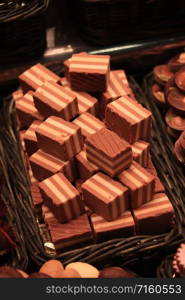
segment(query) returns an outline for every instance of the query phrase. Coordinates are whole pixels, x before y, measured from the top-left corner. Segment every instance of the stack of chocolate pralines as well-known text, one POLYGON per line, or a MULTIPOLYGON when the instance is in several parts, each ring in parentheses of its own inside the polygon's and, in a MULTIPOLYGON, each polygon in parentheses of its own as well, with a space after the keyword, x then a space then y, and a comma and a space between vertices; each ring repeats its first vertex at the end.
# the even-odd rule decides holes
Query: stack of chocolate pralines
POLYGON ((32 186, 32 195, 35 205, 41 205, 45 222, 48 226, 52 240, 57 251, 68 248, 72 248, 96 241, 101 241, 113 238, 133 236, 135 234, 159 234, 170 230, 173 209, 171 203, 164 192, 164 188, 158 177, 149 155, 149 144, 151 129, 151 113, 140 105, 131 90, 124 71, 120 70, 110 71, 110 56, 90 55, 86 53, 74 54, 66 63, 65 78, 59 77, 40 64, 35 65, 19 76, 21 89, 13 95, 15 99, 20 126, 23 131, 24 146, 29 158, 32 186))
POLYGON ((170 60, 168 64, 155 66, 153 70, 153 75, 155 82, 152 87, 152 94, 155 100, 159 106, 164 108, 165 114, 165 120, 167 125, 167 129, 169 134, 174 141, 178 140, 175 145, 175 151, 177 156, 179 160, 183 162, 185 161, 185 157, 183 153, 184 149, 184 137, 183 139, 185 128, 185 53, 181 53, 170 60))

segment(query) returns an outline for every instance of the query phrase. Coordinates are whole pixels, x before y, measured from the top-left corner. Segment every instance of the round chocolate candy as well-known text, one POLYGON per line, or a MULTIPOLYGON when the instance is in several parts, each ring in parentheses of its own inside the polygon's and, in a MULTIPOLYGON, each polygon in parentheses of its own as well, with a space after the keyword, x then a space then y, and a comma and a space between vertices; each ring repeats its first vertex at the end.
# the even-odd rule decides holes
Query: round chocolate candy
POLYGON ((181 68, 175 75, 175 82, 178 88, 184 92, 185 92, 185 67, 181 68))
POLYGON ((80 274, 75 270, 73 269, 67 268, 69 269, 65 269, 62 273, 60 278, 81 278, 80 274))
POLYGON ((122 268, 118 267, 108 267, 106 268, 105 268, 100 271, 99 278, 131 278, 135 277, 135 276, 122 268))
POLYGON ((82 278, 97 278, 99 277, 99 273, 98 269, 97 269, 93 266, 89 264, 81 262, 73 262, 75 263, 70 263, 70 264, 66 266, 66 270, 71 269, 75 270, 80 276, 82 278))
POLYGON ((175 274, 181 277, 181 276, 184 277, 185 275, 185 244, 181 244, 179 248, 178 248, 175 257, 174 255, 173 264, 173 268, 175 272, 175 274))
POLYGON ((153 74, 155 79, 159 84, 164 85, 165 85, 167 81, 173 77, 173 71, 172 73, 168 65, 157 65, 159 66, 155 66, 153 70, 153 74))
POLYGON ((176 142, 174 148, 175 153, 177 158, 180 162, 185 163, 185 149, 184 145, 185 147, 184 137, 183 139, 184 131, 176 142))
POLYGON ((176 89, 175 79, 174 75, 165 85, 164 90, 165 101, 168 102, 168 95, 175 87, 176 89))
POLYGON ((57 260, 50 260, 48 261, 42 265, 42 266, 39 271, 41 273, 43 273, 50 276, 51 277, 56 278, 60 278, 62 273, 63 273, 64 269, 64 268, 61 262, 57 260))
POLYGON ((170 128, 175 130, 179 132, 180 135, 185 129, 185 118, 184 118, 180 116, 175 112, 174 113, 173 109, 169 109, 167 113, 166 112, 165 120, 167 124, 170 128))
POLYGON ((171 59, 168 64, 169 67, 172 72, 177 72, 181 67, 185 66, 185 52, 182 52, 171 59))
POLYGON ((159 84, 155 83, 156 84, 153 84, 151 89, 152 93, 152 94, 154 98, 157 103, 157 104, 162 105, 164 106, 166 102, 165 100, 164 89, 159 84))
POLYGON ((179 136, 179 132, 178 134, 176 131, 172 129, 168 126, 167 127, 167 131, 170 137, 174 139, 175 140, 177 140, 179 136))
POLYGON ((185 117, 185 95, 177 88, 173 88, 168 94, 167 101, 173 109, 183 117, 185 117))
POLYGON ((4 267, 0 267, 0 278, 23 278, 23 276, 15 269, 11 267, 7 266, 2 266, 4 267))
POLYGON ((30 273, 29 278, 52 278, 52 276, 50 276, 47 274, 45 274, 40 272, 36 272, 31 274, 30 273))

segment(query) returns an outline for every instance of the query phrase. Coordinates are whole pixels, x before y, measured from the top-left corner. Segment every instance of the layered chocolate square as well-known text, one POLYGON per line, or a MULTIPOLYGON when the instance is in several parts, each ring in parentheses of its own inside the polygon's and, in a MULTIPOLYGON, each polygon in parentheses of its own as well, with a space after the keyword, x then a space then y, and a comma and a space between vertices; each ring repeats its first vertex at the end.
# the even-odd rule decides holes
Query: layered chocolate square
POLYGON ((38 150, 38 146, 37 139, 35 132, 36 128, 41 124, 41 121, 36 121, 38 120, 34 121, 33 122, 30 126, 25 132, 23 136, 25 145, 26 151, 28 155, 29 156, 30 156, 38 150))

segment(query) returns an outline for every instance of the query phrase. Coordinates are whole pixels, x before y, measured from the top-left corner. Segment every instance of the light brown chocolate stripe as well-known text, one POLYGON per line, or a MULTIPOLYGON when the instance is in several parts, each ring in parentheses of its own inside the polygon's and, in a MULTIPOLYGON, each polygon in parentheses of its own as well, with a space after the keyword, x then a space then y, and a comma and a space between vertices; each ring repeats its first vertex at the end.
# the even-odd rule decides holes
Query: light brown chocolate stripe
POLYGON ((41 121, 35 120, 24 134, 23 138, 28 140, 37 141, 37 138, 35 132, 36 128, 41 124, 41 121))
POLYGON ((83 134, 86 136, 90 135, 88 134, 93 134, 104 127, 104 123, 100 121, 100 120, 96 118, 92 115, 88 113, 83 113, 77 118, 73 121, 74 123, 80 127, 81 127, 82 131, 82 135, 83 134))
POLYGON ((169 200, 170 199, 166 199, 159 202, 157 202, 154 200, 151 201, 146 204, 145 204, 139 208, 134 210, 134 214, 135 214, 137 218, 142 218, 151 216, 155 216, 155 213, 159 214, 160 213, 166 213, 170 210, 172 213, 173 209, 173 208, 169 200))
POLYGON ((38 78, 44 82, 45 81, 54 80, 56 83, 59 79, 59 77, 54 73, 48 69, 44 66, 40 64, 38 64, 34 66, 29 69, 28 71, 32 72, 33 75, 38 78))
POLYGON ((110 57, 108 56, 84 55, 80 56, 76 55, 73 55, 71 59, 69 68, 69 72, 77 72, 96 73, 105 73, 107 72, 109 67, 110 57))
POLYGON ((28 113, 35 117, 35 118, 39 120, 43 120, 43 116, 38 112, 34 105, 33 99, 31 94, 29 93, 27 94, 23 97, 23 98, 18 101, 16 101, 16 109, 18 109, 25 112, 26 113, 28 113))
POLYGON ((121 96, 127 95, 127 90, 126 90, 124 85, 117 72, 113 71, 110 72, 110 77, 107 89, 107 94, 111 97, 116 99, 117 98, 121 96))
POLYGON ((35 163, 41 166, 42 167, 46 168, 53 172, 58 172, 65 164, 66 166, 68 162, 64 162, 48 154, 41 150, 38 150, 37 152, 33 154, 30 158, 30 161, 35 163))

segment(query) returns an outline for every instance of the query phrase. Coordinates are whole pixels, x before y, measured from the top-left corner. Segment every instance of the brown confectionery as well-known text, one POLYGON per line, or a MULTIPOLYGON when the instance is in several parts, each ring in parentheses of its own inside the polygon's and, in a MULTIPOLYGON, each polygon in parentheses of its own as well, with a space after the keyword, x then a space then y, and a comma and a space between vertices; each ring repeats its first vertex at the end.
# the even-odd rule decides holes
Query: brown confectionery
POLYGON ((113 221, 107 221, 103 218, 100 216, 95 214, 91 214, 90 217, 93 229, 95 240, 98 242, 106 241, 108 239, 114 239, 115 237, 119 238, 123 238, 130 237, 135 235, 135 225, 134 220, 130 211, 126 210, 128 211, 123 212, 120 217, 113 221))
POLYGON ((94 134, 88 137, 85 142, 86 148, 87 159, 92 163, 96 165, 99 169, 103 171, 112 177, 113 177, 120 173, 131 165, 133 156, 132 155, 132 150, 130 145, 113 132, 105 128, 103 128, 94 134))
MULTIPOLYGON (((69 68, 71 60, 71 58, 66 59, 63 63, 65 68, 65 70, 64 72, 67 79, 69 76, 69 68)), ((86 52, 79 52, 81 53, 76 53, 77 56, 85 56, 83 55, 88 53, 86 52)))
POLYGON ((166 85, 164 84, 173 76, 173 72, 170 69, 169 65, 158 65, 154 67, 153 72, 154 77, 157 82, 162 85, 166 85))
POLYGON ((78 92, 71 89, 70 87, 66 86, 65 85, 65 89, 69 91, 74 94, 74 95, 77 99, 78 108, 79 112, 79 114, 81 114, 85 112, 88 112, 92 114, 93 115, 98 116, 99 112, 99 104, 97 98, 96 98, 91 95, 87 93, 82 91, 78 91, 78 92))
POLYGON ((173 132, 173 136, 178 137, 185 129, 185 118, 182 118, 184 117, 178 115, 173 109, 169 109, 167 113, 166 112, 165 120, 168 126, 172 131, 173 132))
POLYGON ((45 118, 39 113, 34 104, 33 97, 33 92, 27 92, 29 93, 25 94, 23 98, 16 102, 16 109, 18 116, 21 128, 28 128, 32 123, 32 122, 36 120, 41 121, 45 118))
POLYGON ((32 169, 33 175, 38 181, 41 181, 59 172, 63 173, 72 183, 74 180, 73 170, 74 168, 72 159, 71 161, 63 161, 55 157, 50 155, 42 150, 39 150, 33 154, 29 159, 30 164, 32 169))
POLYGON ((38 182, 34 182, 36 183, 32 183, 31 188, 31 194, 33 202, 34 205, 37 206, 41 206, 43 203, 43 198, 42 198, 38 184, 38 182))
POLYGON ((165 191, 164 187, 158 176, 157 172, 152 162, 151 157, 149 157, 148 167, 147 165, 146 170, 155 177, 155 193, 161 193, 165 191))
POLYGON ((175 153, 177 157, 180 162, 185 163, 185 132, 184 130, 178 139, 175 144, 174 151, 175 149, 175 153))
POLYGON ((68 81, 66 77, 62 77, 61 79, 60 77, 60 84, 64 87, 68 86, 69 85, 68 81))
POLYGON ((179 248, 178 248, 173 260, 173 268, 177 276, 182 277, 184 277, 185 275, 185 244, 181 243, 183 244, 180 244, 179 248))
POLYGON ((73 54, 70 61, 69 72, 69 76, 68 76, 70 84, 70 87, 75 90, 81 90, 87 92, 102 92, 106 91, 109 78, 110 60, 110 56, 108 55, 93 55, 85 54, 78 56, 80 55, 73 54))
POLYGON ((23 278, 22 274, 19 274, 21 273, 16 270, 16 269, 9 266, 1 266, 0 269, 0 278, 23 278))
POLYGON ((150 144, 144 141, 140 141, 142 140, 136 142, 132 145, 133 159, 137 162, 142 166, 145 167, 147 167, 149 158, 149 150, 150 144))
POLYGON ((69 160, 74 156, 81 151, 83 144, 83 140, 80 127, 74 124, 57 117, 53 116, 45 120, 40 126, 36 128, 36 134, 39 147, 44 151, 51 155, 55 156, 64 161, 69 160))
POLYGON ((152 85, 151 91, 154 98, 157 103, 158 104, 164 106, 166 103, 164 91, 164 87, 160 86, 160 85, 155 83, 155 84, 152 85))
POLYGON ((129 97, 125 96, 118 99, 107 105, 105 116, 105 125, 111 130, 117 133, 120 137, 125 139, 131 144, 139 140, 149 141, 151 132, 151 113, 141 105, 134 100, 129 97))
POLYGON ((119 267, 107 267, 101 270, 100 271, 99 278, 133 278, 135 277, 134 274, 130 273, 124 269, 119 267))
POLYGON ((105 127, 104 123, 91 114, 87 112, 80 115, 80 116, 75 119, 74 119, 73 123, 80 127, 81 129, 82 134, 84 138, 84 139, 100 130, 105 127))
POLYGON ((81 278, 80 274, 75 270, 73 269, 67 268, 69 269, 65 269, 62 273, 60 277, 61 278, 81 278))
POLYGON ((79 154, 76 155, 76 160, 77 164, 78 174, 81 180, 85 181, 86 180, 92 176, 99 171, 99 168, 88 160, 87 157, 86 153, 83 149, 79 154))
POLYGON ((177 72, 180 68, 185 66, 185 52, 183 52, 170 59, 170 62, 169 60, 168 64, 172 72, 177 72))
POLYGON ((54 73, 41 64, 39 63, 24 71, 19 77, 20 84, 23 91, 23 93, 27 93, 29 90, 33 90, 34 91, 45 82, 48 81, 50 81, 59 82, 60 78, 59 76, 58 76, 54 73))
POLYGON ((133 162, 131 166, 126 170, 124 171, 118 176, 121 183, 122 183, 129 188, 129 193, 130 199, 129 197, 131 207, 134 208, 140 207, 142 204, 146 203, 152 199, 154 193, 155 185, 155 177, 148 172, 136 162, 133 162))
POLYGON ((20 274, 22 274, 20 275, 24 278, 28 278, 29 276, 27 273, 22 270, 18 269, 15 270, 20 274))
POLYGON ((76 218, 84 212, 84 206, 82 200, 80 199, 80 195, 76 188, 72 185, 62 173, 58 173, 50 177, 39 183, 39 187, 43 198, 45 203, 51 210, 59 222, 64 223, 76 218))
POLYGON ((66 266, 66 270, 72 269, 76 271, 80 274, 80 277, 85 278, 97 278, 99 277, 99 273, 98 269, 91 265, 83 262, 73 262, 75 263, 71 263, 66 266))
POLYGON ((36 272, 31 274, 30 274, 28 278, 52 278, 52 276, 50 276, 47 274, 45 274, 40 272, 36 272))
POLYGON ((45 206, 42 207, 43 211, 44 219, 48 227, 51 237, 53 243, 57 252, 65 249, 69 249, 71 247, 78 247, 84 245, 85 245, 90 242, 92 242, 92 234, 87 215, 85 214, 80 215, 79 217, 67 223, 63 224, 59 223, 49 208, 45 206))
POLYGON ((33 94, 34 101, 35 105, 38 110, 43 116, 47 117, 51 116, 51 115, 60 117, 68 121, 72 120, 78 113, 78 105, 76 96, 72 93, 60 85, 54 82, 50 81, 49 81, 47 82, 46 82, 36 90, 33 94))
POLYGON ((185 90, 185 82, 184 84, 185 76, 185 67, 182 67, 175 75, 175 82, 178 88, 184 92, 185 90))
POLYGON ((127 95, 128 97, 131 93, 131 91, 128 84, 128 81, 126 80, 127 82, 125 85, 124 80, 125 79, 126 79, 126 76, 124 71, 120 70, 115 70, 117 71, 110 71, 110 76, 107 89, 106 92, 102 93, 100 104, 101 117, 104 117, 105 113, 106 106, 111 102, 119 98, 119 97, 127 95))
POLYGON ((24 141, 25 145, 26 153, 27 151, 28 156, 30 156, 38 150, 38 146, 37 139, 35 132, 36 128, 41 124, 41 121, 36 121, 38 120, 34 121, 33 122, 30 126, 25 132, 23 136, 24 141))
POLYGON ((170 88, 172 89, 168 91, 167 96, 167 100, 168 104, 172 107, 174 111, 183 117, 185 117, 185 97, 184 93, 177 88, 173 87, 174 88, 170 88))
POLYGON ((19 100, 23 97, 23 93, 21 89, 18 89, 18 90, 12 93, 12 97, 15 102, 19 100))
POLYGON ((90 178, 82 184, 83 198, 85 203, 92 211, 101 216, 108 221, 112 221, 119 217, 122 213, 128 209, 128 189, 118 182, 110 178, 110 177, 99 172, 90 178))
POLYGON ((39 271, 41 273, 43 273, 50 276, 50 277, 57 278, 61 278, 61 276, 64 270, 63 264, 59 261, 54 259, 52 259, 48 261, 43 264, 39 271))
POLYGON ((162 193, 158 193, 153 196, 152 200, 136 209, 133 210, 136 222, 137 233, 141 235, 145 235, 161 234, 170 231, 170 230, 172 226, 172 219, 174 211, 171 203, 166 194, 162 193))

